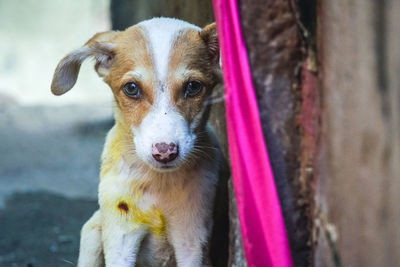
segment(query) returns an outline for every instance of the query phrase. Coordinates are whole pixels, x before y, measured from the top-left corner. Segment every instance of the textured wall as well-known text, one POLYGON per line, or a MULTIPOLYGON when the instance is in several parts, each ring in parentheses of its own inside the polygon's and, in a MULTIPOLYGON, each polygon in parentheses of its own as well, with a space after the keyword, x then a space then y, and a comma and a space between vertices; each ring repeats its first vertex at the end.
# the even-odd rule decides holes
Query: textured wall
POLYGON ((318 43, 321 66, 322 104, 323 115, 322 120, 321 159, 317 197, 328 231, 320 236, 320 241, 316 256, 316 266, 397 266, 400 262, 400 211, 399 207, 400 199, 400 127, 399 122, 400 108, 400 52, 400 29, 397 17, 400 11, 400 2, 395 0, 377 1, 324 0, 320 2, 319 18, 320 22, 318 43), (336 244, 328 242, 336 239, 336 244))

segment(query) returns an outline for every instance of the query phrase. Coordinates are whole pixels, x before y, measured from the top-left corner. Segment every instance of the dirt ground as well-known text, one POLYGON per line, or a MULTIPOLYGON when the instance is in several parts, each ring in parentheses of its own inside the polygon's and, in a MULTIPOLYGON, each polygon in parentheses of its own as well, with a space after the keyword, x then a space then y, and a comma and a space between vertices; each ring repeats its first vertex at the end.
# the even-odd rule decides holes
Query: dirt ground
POLYGON ((70 199, 56 194, 45 192, 16 193, 7 199, 6 204, 4 209, 0 210, 0 227, 1 231, 0 248, 0 266, 76 266, 79 243, 79 233, 83 223, 90 217, 93 211, 97 209, 97 203, 95 200, 81 199, 70 199))
POLYGON ((0 106, 0 266, 75 266, 78 253, 80 228, 97 208, 97 185, 101 151, 107 131, 112 125, 111 108, 107 107, 68 106, 60 107, 39 106, 33 107, 25 107, 4 101, 0 106))

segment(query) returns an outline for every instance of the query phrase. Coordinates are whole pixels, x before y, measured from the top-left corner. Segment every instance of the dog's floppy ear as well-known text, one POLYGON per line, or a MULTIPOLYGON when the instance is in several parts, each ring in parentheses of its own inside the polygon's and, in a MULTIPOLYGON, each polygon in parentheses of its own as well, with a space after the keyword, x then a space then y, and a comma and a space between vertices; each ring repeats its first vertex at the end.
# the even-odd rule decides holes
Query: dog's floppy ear
POLYGON ((114 60, 114 53, 113 49, 114 47, 113 40, 118 33, 114 31, 109 31, 107 32, 97 33, 82 47, 73 51, 63 58, 56 67, 51 86, 52 93, 56 95, 62 95, 71 89, 76 82, 82 62, 88 57, 92 57, 96 60, 95 69, 101 78, 102 77, 106 76, 114 60))
POLYGON ((218 63, 219 59, 219 47, 217 31, 215 22, 206 26, 200 31, 200 35, 203 40, 206 44, 208 48, 208 51, 213 62, 214 63, 218 63))

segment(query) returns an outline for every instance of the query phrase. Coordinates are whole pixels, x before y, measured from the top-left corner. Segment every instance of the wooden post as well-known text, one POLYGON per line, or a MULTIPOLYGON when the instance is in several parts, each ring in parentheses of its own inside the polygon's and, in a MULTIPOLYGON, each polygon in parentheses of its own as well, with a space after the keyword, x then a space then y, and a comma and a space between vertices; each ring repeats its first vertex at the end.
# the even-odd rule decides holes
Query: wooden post
POLYGON ((307 85, 308 94, 312 96, 305 107, 302 105, 303 91, 301 80, 302 74, 307 76, 312 81, 313 75, 309 69, 304 69, 306 73, 302 73, 302 66, 312 65, 314 63, 307 64, 307 48, 301 28, 301 23, 298 19, 296 6, 292 6, 291 1, 283 0, 242 0, 240 4, 243 32, 248 51, 249 59, 264 132, 283 212, 292 252, 295 266, 309 266, 312 261, 311 239, 312 227, 312 211, 313 195, 310 189, 313 176, 313 151, 311 151, 315 146, 316 125, 312 124, 317 116, 312 112, 316 104, 316 89, 315 82, 311 82, 307 85), (306 127, 309 132, 304 132, 306 127))
POLYGON ((322 127, 320 151, 320 162, 318 170, 317 202, 320 209, 321 232, 316 253, 315 266, 398 266, 400 259, 400 208, 400 74, 400 29, 397 15, 400 11, 400 2, 393 0, 376 1, 324 0, 320 2, 318 15, 319 19, 318 43, 322 92, 322 127))

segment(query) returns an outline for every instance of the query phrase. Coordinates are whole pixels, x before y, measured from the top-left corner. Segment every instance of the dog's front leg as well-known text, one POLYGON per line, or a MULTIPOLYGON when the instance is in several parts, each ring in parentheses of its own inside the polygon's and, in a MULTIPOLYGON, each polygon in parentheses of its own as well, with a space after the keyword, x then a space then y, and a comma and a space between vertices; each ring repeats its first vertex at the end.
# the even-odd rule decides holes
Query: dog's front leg
POLYGON ((102 240, 101 225, 101 215, 98 209, 92 216, 84 225, 81 232, 80 251, 79 249, 78 267, 99 267, 104 266, 104 264, 101 238, 102 240))
POLYGON ((178 267, 197 267, 204 266, 203 259, 203 247, 204 243, 203 239, 207 234, 205 228, 201 229, 195 229, 190 227, 186 227, 182 225, 177 225, 171 226, 170 231, 170 238, 175 251, 175 255, 178 267))
POLYGON ((206 228, 205 216, 204 212, 196 212, 196 208, 190 210, 186 209, 186 213, 184 210, 180 210, 179 213, 170 218, 169 231, 169 237, 174 248, 177 265, 179 267, 196 267, 205 266, 205 262, 207 262, 204 257, 208 255, 203 255, 203 250, 209 234, 209 229, 206 228))
POLYGON ((147 232, 146 228, 141 226, 133 231, 127 231, 122 227, 117 224, 113 223, 107 223, 103 225, 103 242, 105 258, 106 266, 109 267, 131 267, 135 266, 138 251, 140 247, 142 241, 144 237, 147 232))

